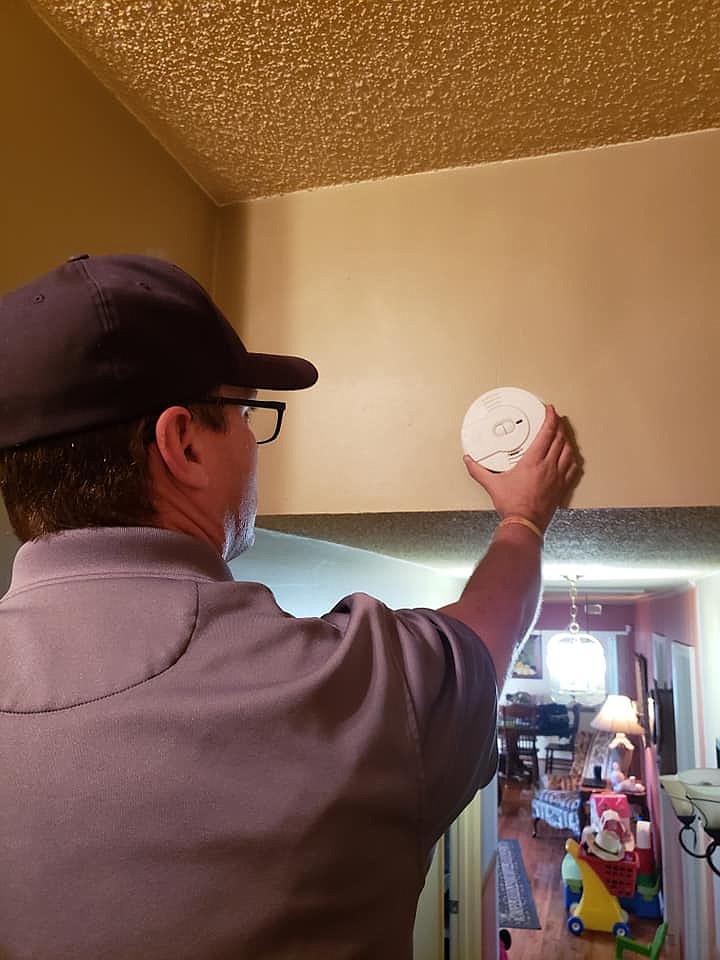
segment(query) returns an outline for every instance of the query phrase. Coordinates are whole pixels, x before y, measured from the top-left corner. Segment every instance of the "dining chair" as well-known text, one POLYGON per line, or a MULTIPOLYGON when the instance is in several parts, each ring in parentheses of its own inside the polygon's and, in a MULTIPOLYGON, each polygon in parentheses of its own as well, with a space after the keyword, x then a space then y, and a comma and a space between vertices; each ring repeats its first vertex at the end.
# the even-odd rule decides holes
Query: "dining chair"
POLYGON ((505 754, 506 773, 508 777, 518 777, 527 778, 530 784, 536 786, 539 782, 539 771, 537 741, 537 707, 533 704, 513 704, 500 706, 500 723, 498 729, 500 748, 505 754))
POLYGON ((567 734, 557 738, 545 745, 545 773, 570 771, 573 761, 576 736, 579 728, 580 710, 579 704, 572 704, 568 709, 570 720, 567 734))

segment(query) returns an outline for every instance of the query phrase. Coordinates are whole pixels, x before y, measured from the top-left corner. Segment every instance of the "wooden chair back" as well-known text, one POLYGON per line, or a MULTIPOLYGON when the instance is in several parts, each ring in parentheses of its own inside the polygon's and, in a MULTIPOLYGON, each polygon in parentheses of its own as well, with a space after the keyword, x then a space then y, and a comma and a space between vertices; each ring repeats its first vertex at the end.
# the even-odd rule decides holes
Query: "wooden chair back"
POLYGON ((509 703, 511 704, 501 705, 499 709, 501 722, 511 725, 526 725, 532 727, 536 727, 537 713, 537 707, 533 704, 509 703))
POLYGON ((499 709, 500 726, 499 731, 500 751, 505 754, 512 753, 512 759, 510 764, 511 768, 518 762, 529 759, 531 782, 535 783, 539 781, 538 759, 536 739, 537 709, 533 704, 511 704, 501 705, 499 709))

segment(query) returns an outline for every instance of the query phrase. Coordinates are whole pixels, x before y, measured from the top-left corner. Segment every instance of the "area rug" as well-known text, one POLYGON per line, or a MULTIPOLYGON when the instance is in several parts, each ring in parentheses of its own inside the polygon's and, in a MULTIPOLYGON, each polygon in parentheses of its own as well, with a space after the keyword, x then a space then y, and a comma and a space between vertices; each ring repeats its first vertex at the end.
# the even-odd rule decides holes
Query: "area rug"
POLYGON ((520 848, 519 841, 515 839, 499 839, 497 853, 497 871, 499 908, 498 913, 498 926, 519 929, 541 929, 520 848))

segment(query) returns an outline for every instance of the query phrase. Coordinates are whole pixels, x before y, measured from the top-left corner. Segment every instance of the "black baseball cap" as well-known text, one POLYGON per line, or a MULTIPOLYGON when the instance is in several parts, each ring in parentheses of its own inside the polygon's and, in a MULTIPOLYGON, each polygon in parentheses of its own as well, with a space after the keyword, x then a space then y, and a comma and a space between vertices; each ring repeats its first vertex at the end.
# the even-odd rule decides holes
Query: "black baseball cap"
POLYGON ((248 352, 233 328, 206 292, 192 277, 175 265, 150 257, 132 255, 76 256, 27 285, 0 297, 0 449, 157 413, 168 406, 201 400, 220 384, 256 389, 293 390, 310 387, 317 379, 317 369, 303 358, 248 352))

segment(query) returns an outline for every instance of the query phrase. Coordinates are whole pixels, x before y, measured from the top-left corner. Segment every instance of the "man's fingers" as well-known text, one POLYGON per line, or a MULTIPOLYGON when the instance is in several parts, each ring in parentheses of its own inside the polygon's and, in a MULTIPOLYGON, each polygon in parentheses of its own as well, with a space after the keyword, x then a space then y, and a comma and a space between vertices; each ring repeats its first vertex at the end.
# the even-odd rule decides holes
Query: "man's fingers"
POLYGON ((579 458, 577 451, 571 441, 566 436, 564 439, 564 444, 557 460, 559 470, 563 472, 569 467, 572 462, 577 462, 579 458))
POLYGON ((550 403, 546 408, 545 418, 538 433, 524 456, 530 456, 530 459, 536 458, 538 461, 544 459, 548 452, 555 436, 557 429, 559 418, 553 406, 550 403))
POLYGON ((476 461, 469 455, 465 455, 463 458, 466 468, 473 479, 479 480, 486 477, 488 475, 492 476, 491 470, 489 471, 476 461))
POLYGON ((558 464, 567 443, 567 437, 563 425, 562 420, 559 419, 556 432, 552 439, 551 443, 547 452, 546 458, 549 462, 558 464))
POLYGON ((565 474, 567 483, 570 485, 574 485, 581 477, 584 469, 584 464, 580 461, 574 461, 570 466, 565 474))
POLYGON ((481 485, 492 497, 492 493, 498 474, 484 467, 467 454, 463 458, 466 468, 471 478, 481 485))
POLYGON ((573 493, 581 477, 583 470, 582 464, 575 461, 573 461, 564 475, 564 480, 565 492, 560 502, 560 507, 569 507, 573 493))
POLYGON ((560 474, 565 490, 565 494, 562 500, 561 506, 567 506, 572 495, 583 473, 583 462, 576 457, 564 468, 560 474))

